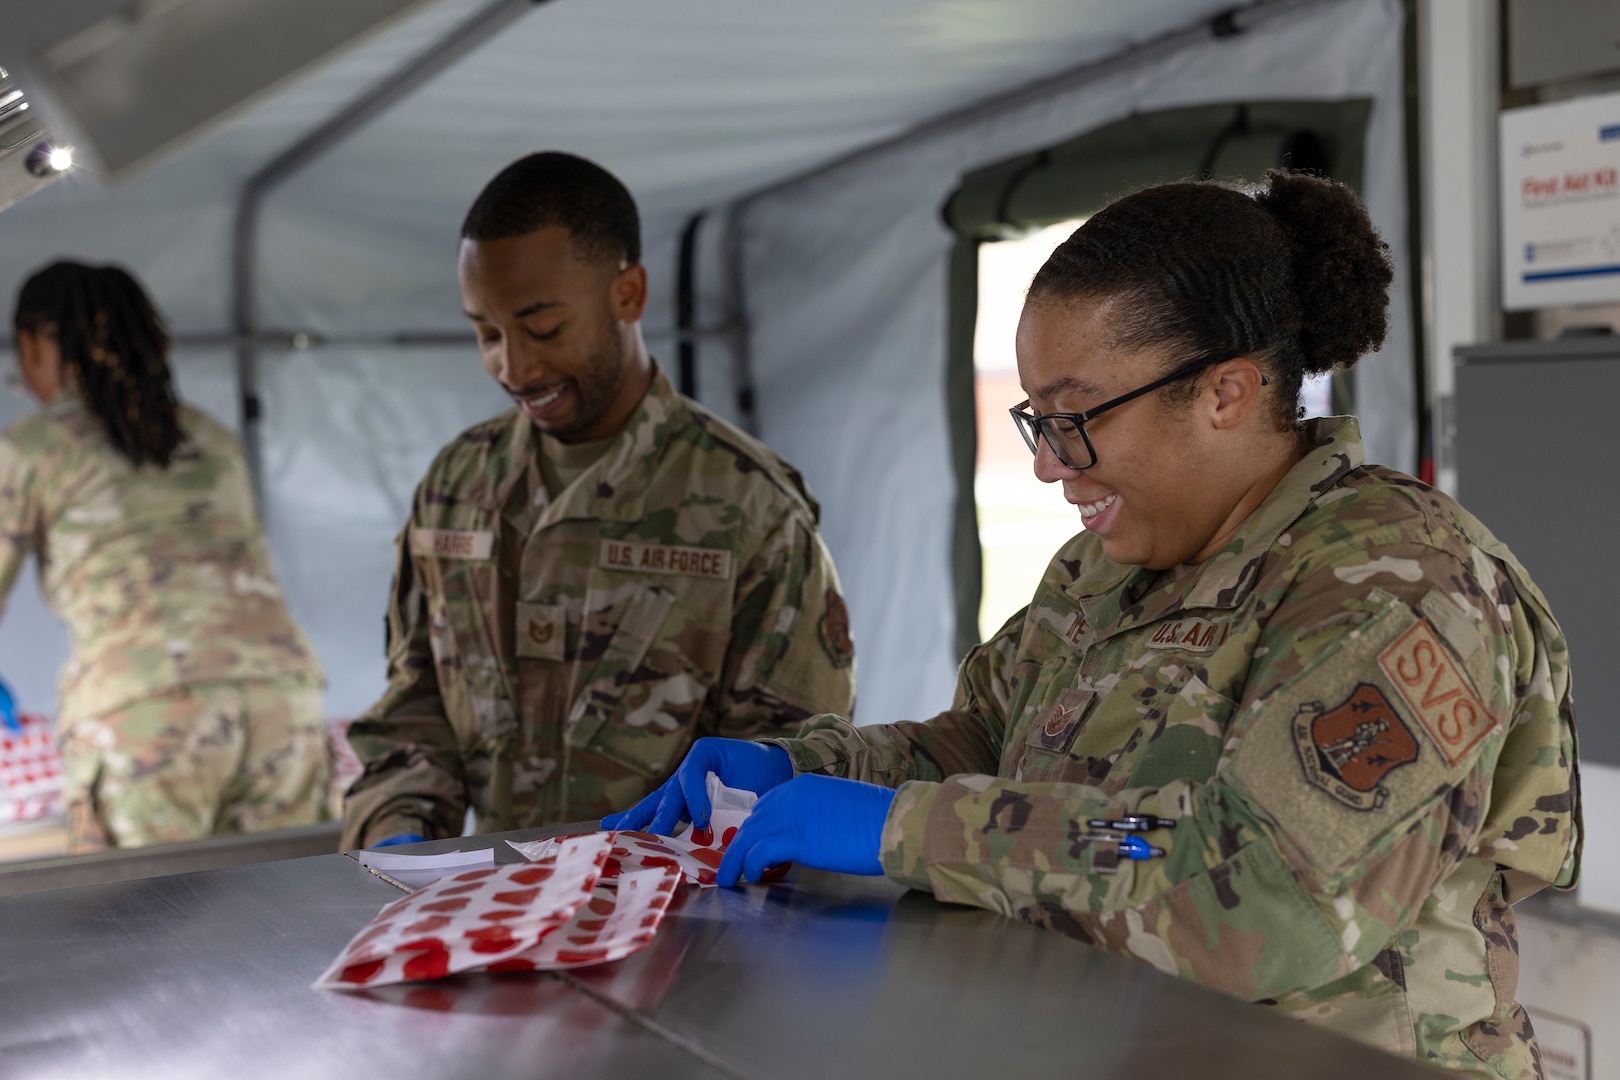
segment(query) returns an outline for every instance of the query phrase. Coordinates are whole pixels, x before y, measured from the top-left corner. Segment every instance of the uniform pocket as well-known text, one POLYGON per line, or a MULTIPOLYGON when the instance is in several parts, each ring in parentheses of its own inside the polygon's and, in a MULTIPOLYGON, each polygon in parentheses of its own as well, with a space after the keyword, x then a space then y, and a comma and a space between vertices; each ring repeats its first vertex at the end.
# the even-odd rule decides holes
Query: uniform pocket
POLYGON ((1021 712, 1027 725, 1016 775, 1018 780, 1091 782, 1072 755, 1072 749, 1095 712, 1102 695, 1081 681, 1076 658, 1065 656, 1047 662, 1032 679, 1033 689, 1021 712))
MULTIPOLYGON (((647 720, 626 712, 626 695, 651 672, 643 672, 644 661, 663 631, 678 598, 673 590, 662 585, 640 584, 633 590, 599 655, 591 662, 569 713, 566 740, 571 748, 591 751, 641 775, 660 776, 675 750, 684 745, 687 735, 683 726, 672 731, 647 720)), ((591 612, 592 601, 588 599, 583 649, 589 648, 590 635, 601 636, 601 611, 591 612)), ((610 595, 608 611, 619 608, 610 595)), ((706 688, 697 693, 700 703, 706 688)))
POLYGON ((1174 780, 1201 782, 1213 777, 1224 748, 1227 731, 1236 708, 1236 702, 1210 688, 1199 671, 1184 667, 1175 677, 1156 689, 1155 705, 1130 747, 1115 764, 1114 774, 1117 788, 1160 787, 1174 780))
POLYGON ((429 642, 437 669, 440 694, 451 723, 463 747, 469 748, 510 738, 517 730, 516 714, 508 690, 502 660, 488 615, 494 601, 496 568, 492 563, 422 561, 419 565, 428 587, 429 642))

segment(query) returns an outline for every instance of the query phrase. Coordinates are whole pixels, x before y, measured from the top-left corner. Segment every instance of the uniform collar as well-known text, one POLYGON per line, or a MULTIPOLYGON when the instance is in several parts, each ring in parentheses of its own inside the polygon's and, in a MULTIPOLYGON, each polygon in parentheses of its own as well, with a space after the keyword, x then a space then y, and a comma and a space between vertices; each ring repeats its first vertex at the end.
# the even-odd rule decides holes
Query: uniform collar
POLYGON ((604 455, 584 471, 557 497, 546 490, 538 465, 541 442, 531 420, 520 410, 514 411, 517 428, 500 452, 499 480, 492 486, 491 508, 505 507, 513 520, 530 519, 537 530, 568 519, 635 521, 643 517, 647 492, 672 432, 689 418, 689 408, 655 361, 650 388, 604 455), (514 505, 512 499, 520 490, 526 497, 514 505))
POLYGON ((1230 541, 1172 589, 1154 588, 1168 573, 1114 563, 1101 554, 1100 545, 1091 545, 1097 556, 1080 568, 1075 580, 1062 591, 1082 608, 1089 624, 1105 634, 1157 621, 1183 609, 1232 609, 1243 603, 1259 578, 1264 556, 1277 542, 1284 530, 1338 485, 1345 475, 1364 464, 1364 451, 1355 417, 1321 417, 1305 422, 1308 451, 1239 527, 1230 541))
POLYGON ((63 380, 50 402, 41 406, 42 411, 54 417, 61 417, 85 407, 82 397, 77 387, 67 381, 63 380))

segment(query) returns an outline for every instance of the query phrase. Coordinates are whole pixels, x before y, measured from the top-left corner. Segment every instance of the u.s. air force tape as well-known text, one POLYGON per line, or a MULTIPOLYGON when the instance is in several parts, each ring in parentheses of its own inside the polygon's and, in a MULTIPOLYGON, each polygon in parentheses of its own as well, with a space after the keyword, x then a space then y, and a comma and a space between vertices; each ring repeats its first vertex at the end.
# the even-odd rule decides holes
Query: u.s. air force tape
POLYGON ((603 540, 600 545, 598 564, 600 568, 613 570, 684 575, 725 580, 731 577, 731 552, 724 550, 617 540, 603 540))
POLYGON ((486 560, 490 558, 494 542, 494 532, 488 531, 440 530, 413 527, 410 531, 410 542, 412 554, 419 557, 471 560, 486 560))

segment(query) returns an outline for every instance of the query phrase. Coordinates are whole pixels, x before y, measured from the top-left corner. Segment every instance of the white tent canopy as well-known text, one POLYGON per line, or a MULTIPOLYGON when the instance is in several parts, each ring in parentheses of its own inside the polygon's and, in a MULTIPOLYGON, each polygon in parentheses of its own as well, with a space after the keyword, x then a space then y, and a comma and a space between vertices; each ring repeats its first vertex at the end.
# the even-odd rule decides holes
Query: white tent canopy
MULTIPOLYGON (((1357 374, 1371 457, 1410 469, 1415 462, 1401 72, 1403 16, 1398 0, 1310 0, 1246 8, 1238 34, 1216 38, 1207 24, 1230 3, 1192 0, 836 0, 792 7, 727 0, 554 0, 522 15, 272 192, 264 208, 255 278, 259 325, 340 343, 259 350, 263 494, 279 572, 330 673, 329 713, 353 716, 382 689, 382 617, 394 537, 427 461, 458 429, 505 406, 469 346, 389 344, 394 335, 462 332, 452 253, 461 216, 481 185, 508 161, 534 149, 561 148, 598 160, 626 181, 641 205, 653 298, 645 329, 656 356, 673 362, 676 241, 691 214, 710 211, 700 247, 698 327, 726 330, 701 338, 698 396, 728 416, 741 357, 754 383, 758 434, 800 466, 824 505, 823 526, 849 596, 860 663, 860 719, 922 718, 948 702, 955 659, 949 553, 954 497, 944 397, 947 231, 938 209, 966 172, 1145 110, 1225 100, 1372 98, 1363 193, 1400 262, 1390 345, 1357 374)), ((24 273, 59 254, 123 262, 145 281, 183 339, 231 331, 232 216, 243 183, 270 159, 481 9, 484 0, 440 0, 249 108, 230 127, 128 186, 108 190, 80 172, 0 215, 0 286, 9 296, 24 273)), ((0 622, 0 671, 28 707, 48 712, 65 641, 25 581, 0 622)), ((235 360, 228 340, 175 353, 182 394, 231 424, 239 413, 235 360)), ((0 406, 0 423, 27 410, 15 399, 0 406)))

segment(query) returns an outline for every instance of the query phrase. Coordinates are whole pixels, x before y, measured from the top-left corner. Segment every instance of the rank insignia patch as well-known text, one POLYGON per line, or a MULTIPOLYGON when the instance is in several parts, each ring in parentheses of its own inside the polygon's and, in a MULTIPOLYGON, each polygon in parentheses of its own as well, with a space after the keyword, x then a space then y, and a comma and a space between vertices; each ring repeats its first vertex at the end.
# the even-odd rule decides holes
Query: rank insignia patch
POLYGON ((851 636, 849 615, 846 604, 836 590, 828 589, 826 593, 826 611, 819 624, 820 638, 835 666, 842 668, 848 666, 853 660, 854 648, 851 636))
POLYGON ((1419 749, 1415 736, 1378 686, 1360 682, 1344 702, 1328 710, 1319 702, 1304 703, 1296 710, 1292 723, 1292 735, 1307 781, 1355 810, 1376 810, 1384 804, 1389 792, 1381 783, 1390 771, 1417 760, 1419 749))
POLYGON ((1076 688, 1068 688, 1060 692, 1055 704, 1032 727, 1026 741, 1029 746, 1060 753, 1067 751, 1086 716, 1089 706, 1096 697, 1095 691, 1076 688))

